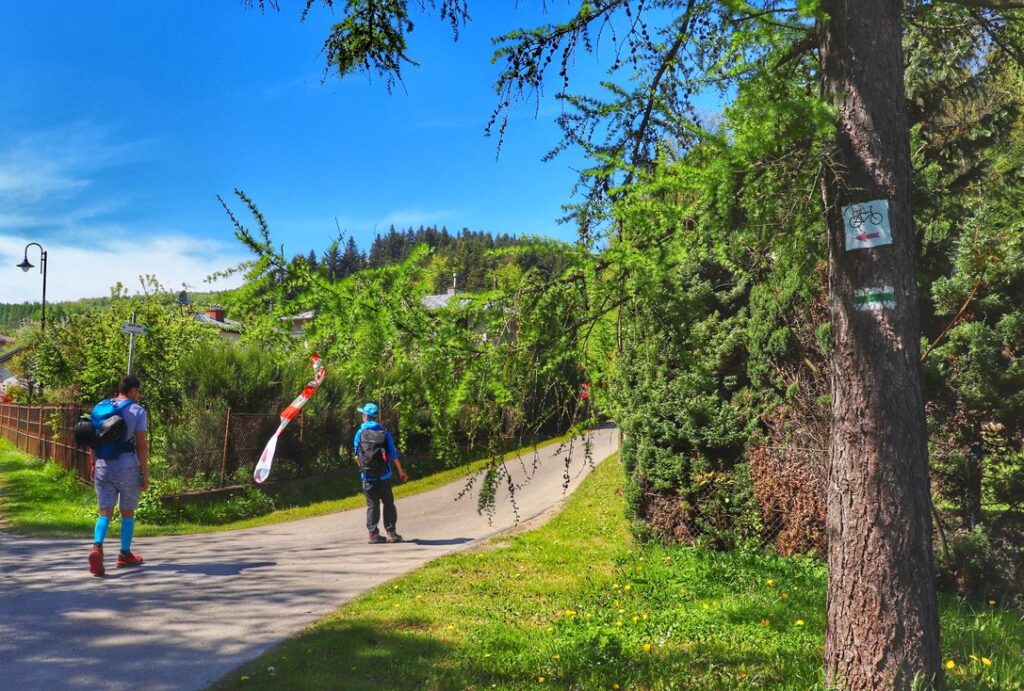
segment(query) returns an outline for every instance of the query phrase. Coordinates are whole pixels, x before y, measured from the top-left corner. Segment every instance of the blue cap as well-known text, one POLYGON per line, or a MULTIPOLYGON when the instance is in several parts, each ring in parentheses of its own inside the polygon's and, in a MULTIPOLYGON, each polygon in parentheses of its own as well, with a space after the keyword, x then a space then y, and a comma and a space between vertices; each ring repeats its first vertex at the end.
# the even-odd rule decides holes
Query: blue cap
POLYGON ((365 405, 357 409, 358 412, 362 413, 371 417, 377 417, 379 414, 379 408, 376 404, 372 403, 366 403, 365 405))

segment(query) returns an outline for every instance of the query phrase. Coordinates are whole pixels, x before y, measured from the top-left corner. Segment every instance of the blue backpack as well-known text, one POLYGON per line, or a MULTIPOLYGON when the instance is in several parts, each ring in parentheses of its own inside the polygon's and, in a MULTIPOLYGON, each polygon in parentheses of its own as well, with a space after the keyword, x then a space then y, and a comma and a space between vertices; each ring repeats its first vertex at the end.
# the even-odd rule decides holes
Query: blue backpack
POLYGON ((128 399, 118 401, 111 399, 107 399, 96 404, 91 413, 90 417, 95 436, 95 440, 91 445, 95 451, 97 458, 108 460, 116 459, 123 453, 133 452, 135 448, 134 434, 130 434, 122 412, 135 401, 128 399))

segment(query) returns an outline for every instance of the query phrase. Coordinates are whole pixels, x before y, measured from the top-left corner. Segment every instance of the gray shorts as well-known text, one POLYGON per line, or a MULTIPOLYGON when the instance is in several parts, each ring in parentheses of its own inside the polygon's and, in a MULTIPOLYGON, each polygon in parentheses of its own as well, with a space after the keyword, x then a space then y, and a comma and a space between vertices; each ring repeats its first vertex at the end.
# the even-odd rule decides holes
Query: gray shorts
POLYGON ((108 464, 97 462, 94 473, 94 485, 100 509, 113 508, 116 503, 121 510, 134 510, 138 506, 141 489, 141 468, 137 465, 126 466, 119 464, 108 464))

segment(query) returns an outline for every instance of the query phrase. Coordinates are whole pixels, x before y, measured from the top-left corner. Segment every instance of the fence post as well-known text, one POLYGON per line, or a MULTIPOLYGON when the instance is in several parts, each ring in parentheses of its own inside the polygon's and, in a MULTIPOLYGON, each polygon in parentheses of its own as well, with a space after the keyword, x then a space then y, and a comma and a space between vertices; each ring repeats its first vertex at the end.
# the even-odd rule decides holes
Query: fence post
POLYGON ((231 419, 231 410, 230 406, 227 410, 223 443, 222 454, 222 458, 220 478, 220 487, 224 487, 229 444, 229 438, 231 419))

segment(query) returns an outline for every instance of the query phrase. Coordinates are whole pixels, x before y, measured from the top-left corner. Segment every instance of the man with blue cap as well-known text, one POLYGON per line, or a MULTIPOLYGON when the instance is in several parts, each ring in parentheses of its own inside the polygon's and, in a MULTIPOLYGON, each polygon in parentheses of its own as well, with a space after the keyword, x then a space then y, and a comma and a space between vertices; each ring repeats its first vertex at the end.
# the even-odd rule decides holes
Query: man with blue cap
POLYGON ((375 403, 367 403, 356 410, 362 414, 363 422, 354 437, 355 460, 360 471, 367 507, 366 521, 370 544, 402 542, 402 538, 396 531, 397 514, 392 488, 393 469, 397 471, 401 481, 407 481, 408 477, 401 464, 396 446, 390 432, 378 422, 379 408, 375 403), (383 522, 387 537, 382 536, 378 528, 381 515, 381 505, 383 505, 383 522))

